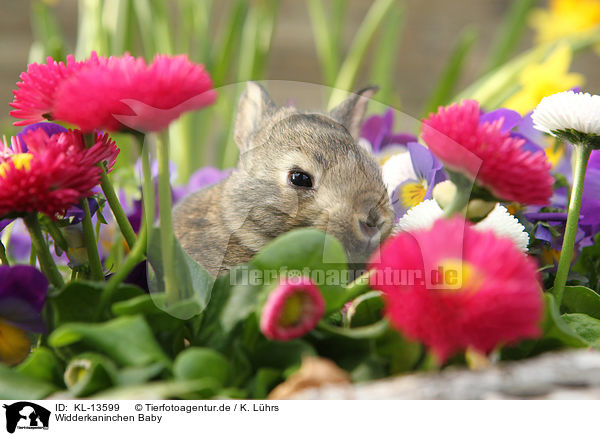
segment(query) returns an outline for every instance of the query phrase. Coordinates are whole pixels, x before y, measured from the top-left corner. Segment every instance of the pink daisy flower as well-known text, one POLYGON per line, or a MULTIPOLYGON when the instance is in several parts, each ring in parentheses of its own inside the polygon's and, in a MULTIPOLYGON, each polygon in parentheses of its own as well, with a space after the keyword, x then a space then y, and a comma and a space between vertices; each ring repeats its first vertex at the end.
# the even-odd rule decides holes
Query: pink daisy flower
POLYGON ((108 135, 95 134, 95 144, 89 148, 85 146, 81 132, 74 130, 50 135, 42 128, 24 134, 23 140, 28 145, 26 150, 18 139, 12 138, 10 146, 0 141, 0 218, 18 216, 31 212, 42 212, 52 217, 65 214, 67 209, 82 198, 93 195, 91 189, 100 183, 102 169, 98 165, 103 163, 110 172, 119 151, 114 142, 108 135))
POLYGON ((528 204, 543 205, 548 204, 552 194, 553 179, 549 172, 551 165, 542 151, 533 153, 524 149, 525 140, 511 136, 509 131, 502 132, 503 118, 493 122, 480 122, 481 113, 479 103, 473 100, 464 100, 463 102, 445 107, 440 107, 437 113, 431 115, 423 121, 422 138, 434 154, 450 169, 464 174, 500 199, 528 204))
POLYGON ((106 62, 106 58, 98 57, 94 51, 86 61, 76 62, 72 55, 67 56, 67 63, 58 62, 48 57, 45 65, 35 63, 29 64, 26 72, 21 73, 20 77, 21 81, 17 83, 18 89, 13 91, 14 99, 10 105, 16 110, 11 111, 9 115, 23 120, 13 123, 17 126, 26 125, 54 118, 52 114, 57 90, 61 83, 85 67, 96 66, 106 62))
POLYGON ((391 321, 392 325, 408 337, 425 343, 442 363, 461 350, 470 347, 487 354, 500 345, 513 343, 521 339, 537 337, 541 332, 539 326, 543 311, 542 293, 535 262, 519 251, 510 239, 497 237, 492 231, 478 231, 458 217, 450 220, 439 219, 430 230, 400 233, 383 244, 378 262, 372 261, 371 267, 377 269, 371 280, 371 286, 384 292, 386 315, 391 321))
POLYGON ((48 59, 48 65, 30 65, 27 72, 21 75, 22 82, 18 83, 19 90, 15 91, 15 99, 12 104, 17 110, 11 112, 12 116, 26 119, 14 124, 21 125, 36 122, 44 118, 64 121, 76 125, 83 131, 92 131, 98 129, 113 131, 130 129, 142 131, 161 131, 183 113, 212 104, 217 97, 211 79, 203 65, 191 63, 185 55, 171 56, 157 55, 151 64, 147 64, 143 58, 136 58, 127 54, 119 57, 102 58, 93 53, 90 59, 77 63, 70 56, 66 65, 48 59))
POLYGON ((325 309, 325 302, 318 288, 308 277, 294 277, 292 278, 282 278, 280 284, 270 293, 262 310, 260 325, 261 332, 269 339, 274 340, 285 341, 300 337, 312 330, 323 316, 325 309))

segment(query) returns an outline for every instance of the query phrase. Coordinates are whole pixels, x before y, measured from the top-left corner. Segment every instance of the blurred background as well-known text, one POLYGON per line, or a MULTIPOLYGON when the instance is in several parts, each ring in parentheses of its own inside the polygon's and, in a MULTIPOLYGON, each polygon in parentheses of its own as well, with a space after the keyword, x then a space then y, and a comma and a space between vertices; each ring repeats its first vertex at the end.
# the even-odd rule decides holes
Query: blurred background
MULTIPOLYGON (((443 0, 223 0, 2 0, 3 12, 0 16, 0 99, 6 107, 0 114, 0 124, 5 134, 13 133, 8 105, 20 73, 26 70, 28 62, 43 62, 46 56, 62 59, 71 52, 80 60, 94 50, 105 55, 128 52, 151 59, 156 52, 187 53, 193 61, 205 63, 217 87, 250 79, 297 81, 352 91, 372 83, 382 86, 375 99, 417 119, 457 96, 481 97, 486 73, 497 71, 516 56, 546 44, 531 63, 539 62, 552 51, 551 42, 597 28, 600 21, 600 0, 545 1, 521 0, 463 0, 451 2, 443 0)), ((183 180, 196 168, 206 164, 227 167, 236 161, 236 149, 231 144, 227 119, 233 117, 237 88, 229 98, 227 92, 222 93, 215 109, 220 115, 219 132, 203 135, 212 116, 194 114, 172 127, 171 140, 191 144, 210 137, 213 145, 188 162, 183 162, 189 153, 173 157, 188 166, 181 171, 183 180)), ((568 40, 574 54, 568 70, 580 74, 585 91, 600 92, 599 50, 581 50, 598 44, 598 31, 592 38, 581 42, 568 40)), ((289 95, 289 87, 274 87, 270 90, 281 105, 290 99, 302 106, 317 108, 340 99, 341 94, 320 91, 320 86, 308 86, 296 95, 289 95)), ((525 64, 513 66, 511 77, 500 74, 504 81, 494 78, 500 88, 514 87, 525 64)), ((487 99, 489 108, 507 100, 509 93, 500 98, 487 99)))

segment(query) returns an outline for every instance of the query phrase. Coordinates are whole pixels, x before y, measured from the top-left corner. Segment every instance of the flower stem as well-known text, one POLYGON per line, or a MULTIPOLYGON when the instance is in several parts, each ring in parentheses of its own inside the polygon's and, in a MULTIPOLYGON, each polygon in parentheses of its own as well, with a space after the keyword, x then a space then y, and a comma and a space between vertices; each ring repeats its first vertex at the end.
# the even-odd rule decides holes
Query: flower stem
POLYGON ((169 152, 166 132, 162 132, 157 138, 157 150, 159 171, 158 178, 159 203, 160 233, 165 292, 168 304, 176 302, 178 298, 178 292, 176 284, 174 257, 174 240, 172 220, 172 204, 169 168, 169 152))
POLYGON ((346 291, 345 302, 353 300, 360 295, 365 293, 371 290, 370 281, 370 277, 375 273, 376 269, 371 269, 360 276, 346 286, 346 291))
POLYGON ((151 229, 154 224, 155 218, 155 187, 152 179, 149 153, 149 145, 144 144, 141 152, 142 168, 142 187, 143 209, 144 216, 151 229))
POLYGON ((556 276, 552 293, 553 291, 557 306, 560 307, 572 259, 575 240, 578 227, 586 169, 592 148, 585 144, 574 145, 575 157, 575 164, 574 177, 569 206, 565 232, 556 276))
POLYGON ((104 274, 98 252, 98 246, 91 218, 88 200, 85 198, 80 201, 80 205, 84 211, 84 216, 82 222, 84 240, 86 245, 88 256, 88 260, 92 278, 95 280, 102 281, 104 280, 104 274))
POLYGON ((143 218, 139 234, 134 245, 123 263, 119 267, 117 271, 112 275, 102 293, 96 314, 96 320, 99 320, 106 306, 114 294, 118 287, 139 262, 143 261, 146 251, 148 228, 147 222, 143 218))
POLYGON ((118 197, 115 192, 114 188, 107 173, 103 170, 101 177, 101 187, 109 205, 114 215, 118 225, 125 240, 130 248, 135 244, 136 236, 134 231, 122 207, 118 197))
POLYGON ((57 288, 61 288, 65 285, 63 279, 51 255, 42 233, 38 218, 36 213, 32 213, 25 215, 24 220, 32 241, 32 248, 34 248, 36 253, 42 270, 48 278, 51 283, 57 288))
POLYGON ((384 318, 370 325, 353 328, 348 328, 336 326, 329 324, 322 319, 318 324, 319 329, 328 333, 353 339, 370 339, 378 337, 384 334, 389 328, 389 324, 388 319, 384 318))
POLYGON ((9 265, 9 262, 7 257, 5 248, 4 244, 0 241, 0 264, 3 265, 9 265))

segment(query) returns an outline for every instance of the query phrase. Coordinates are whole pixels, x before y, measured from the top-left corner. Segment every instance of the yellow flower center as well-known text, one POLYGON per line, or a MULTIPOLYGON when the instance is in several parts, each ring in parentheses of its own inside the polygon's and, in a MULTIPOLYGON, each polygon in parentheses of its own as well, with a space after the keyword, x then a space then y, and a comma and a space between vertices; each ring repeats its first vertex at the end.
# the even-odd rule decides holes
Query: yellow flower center
POLYGON ((439 279, 443 281, 444 288, 452 290, 467 290, 475 292, 480 288, 483 283, 481 275, 476 267, 470 263, 460 259, 450 258, 442 261, 438 267, 439 279))
POLYGON ((404 206, 408 208, 411 208, 419 204, 424 200, 427 190, 426 182, 424 181, 421 183, 417 182, 413 183, 409 183, 401 187, 400 197, 404 206))
POLYGON ((287 327, 292 326, 299 323, 303 313, 305 307, 308 302, 307 296, 303 293, 299 292, 289 296, 286 300, 278 323, 280 326, 287 327))
POLYGON ((33 157, 32 153, 21 153, 10 156, 10 159, 4 162, 0 163, 0 177, 5 178, 8 170, 10 170, 10 162, 12 162, 15 169, 20 170, 22 169, 29 170, 31 165, 30 163, 33 157))
POLYGON ((31 346, 30 340, 27 336, 26 332, 19 328, 5 322, 4 320, 0 319, 0 362, 10 365, 14 365, 19 363, 25 359, 29 353, 31 346))

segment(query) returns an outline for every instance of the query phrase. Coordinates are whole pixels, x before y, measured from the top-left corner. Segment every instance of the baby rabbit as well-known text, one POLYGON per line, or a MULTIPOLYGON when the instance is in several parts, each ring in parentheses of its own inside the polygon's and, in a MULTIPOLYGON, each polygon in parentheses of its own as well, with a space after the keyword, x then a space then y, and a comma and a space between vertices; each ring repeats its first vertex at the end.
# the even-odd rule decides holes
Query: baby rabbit
POLYGON ((175 207, 173 217, 175 234, 183 248, 214 276, 228 270, 235 265, 249 261, 264 245, 281 234, 298 227, 314 227, 335 236, 344 246, 351 264, 364 264, 371 253, 391 231, 394 216, 378 164, 367 150, 356 144, 369 97, 375 92, 376 88, 367 88, 351 96, 327 114, 301 112, 293 107, 278 107, 260 85, 250 81, 239 102, 233 137, 241 151, 237 167, 228 178, 219 183, 189 195, 175 207))

